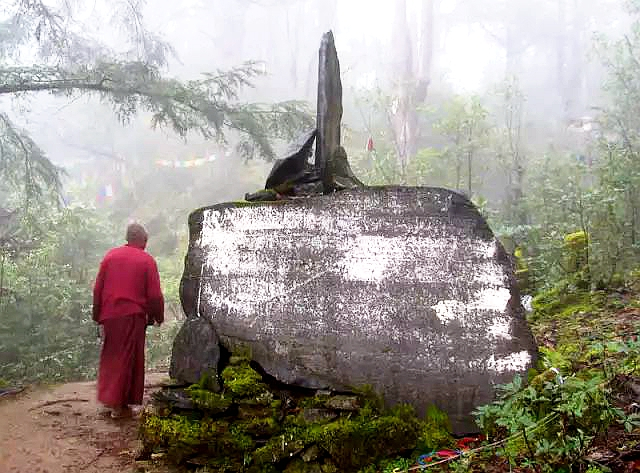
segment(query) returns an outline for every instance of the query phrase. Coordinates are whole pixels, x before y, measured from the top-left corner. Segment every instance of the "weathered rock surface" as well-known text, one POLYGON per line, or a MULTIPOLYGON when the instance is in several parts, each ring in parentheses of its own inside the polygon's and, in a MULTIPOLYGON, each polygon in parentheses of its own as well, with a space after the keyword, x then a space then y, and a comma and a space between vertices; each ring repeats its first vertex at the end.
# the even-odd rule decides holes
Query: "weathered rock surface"
POLYGON ((209 319, 205 318, 190 318, 185 322, 174 340, 170 370, 171 378, 190 384, 199 382, 204 375, 210 375, 210 384, 209 389, 217 390, 217 369, 220 358, 220 345, 218 337, 209 319))
MULTIPOLYGON (((189 318, 210 321, 227 350, 249 352, 268 374, 285 383, 319 389, 348 390, 353 386, 372 385, 389 403, 410 402, 422 413, 429 402, 448 412, 456 433, 475 430, 470 413, 477 406, 493 399, 493 383, 507 382, 517 373, 525 373, 535 360, 535 344, 524 318, 509 258, 477 210, 463 195, 437 188, 376 188, 353 190, 299 200, 245 205, 222 204, 196 211, 190 217, 190 243, 181 289, 182 304, 189 318)), ((203 345, 195 334, 181 343, 185 354, 200 357, 203 345)))
POLYGON ((346 154, 341 146, 341 120, 343 111, 342 102, 342 88, 339 62, 332 31, 323 34, 319 54, 319 63, 317 109, 317 141, 315 153, 315 166, 321 177, 325 192, 347 188, 357 187, 362 185, 351 171, 346 154))
POLYGON ((313 173, 315 169, 308 161, 312 153, 312 149, 316 136, 317 130, 314 129, 302 135, 297 142, 293 146, 291 151, 287 157, 276 160, 269 175, 266 180, 265 189, 276 189, 281 186, 287 186, 291 185, 295 182, 304 182, 319 177, 313 173))

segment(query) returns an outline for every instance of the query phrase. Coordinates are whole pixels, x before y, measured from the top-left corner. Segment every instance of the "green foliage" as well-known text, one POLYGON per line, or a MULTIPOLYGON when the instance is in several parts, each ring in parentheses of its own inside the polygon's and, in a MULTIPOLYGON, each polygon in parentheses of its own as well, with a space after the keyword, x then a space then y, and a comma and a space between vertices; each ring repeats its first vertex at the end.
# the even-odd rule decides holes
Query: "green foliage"
POLYGON ((441 155, 446 162, 446 167, 451 173, 447 180, 448 186, 459 190, 464 188, 470 197, 473 193, 473 176, 478 174, 474 168, 476 156, 486 140, 489 126, 487 120, 488 112, 481 103, 479 97, 455 97, 444 105, 445 116, 434 124, 434 129, 447 138, 448 142, 441 155))
POLYGON ((99 345, 96 327, 91 317, 91 284, 102 253, 108 248, 109 232, 91 210, 78 208, 60 210, 51 219, 25 220, 20 231, 30 236, 28 246, 4 260, 3 288, 0 305, 3 316, 0 320, 0 376, 12 380, 52 380, 81 379, 94 376, 99 345))
POLYGON ((61 178, 62 170, 50 162, 43 151, 28 135, 25 131, 17 128, 6 113, 0 113, 0 191, 15 191, 28 207, 34 203, 47 203, 54 202, 62 190, 61 178))
MULTIPOLYGON (((166 77, 164 73, 171 47, 144 28, 144 22, 137 2, 116 2, 121 8, 111 5, 110 12, 125 11, 123 15, 114 15, 114 24, 135 25, 134 29, 128 28, 130 45, 139 52, 133 59, 130 54, 120 55, 103 45, 73 33, 68 26, 75 8, 65 1, 66 8, 57 8, 38 1, 28 2, 17 0, 8 4, 3 12, 10 20, 0 26, 11 25, 12 35, 0 35, 0 95, 24 96, 28 93, 45 91, 69 98, 92 95, 112 106, 116 115, 124 124, 141 111, 150 113, 152 126, 168 127, 183 138, 193 131, 208 139, 226 140, 225 130, 232 130, 236 135, 238 152, 247 158, 257 155, 272 159, 276 156, 271 140, 281 138, 290 139, 302 129, 308 129, 314 121, 306 104, 298 101, 289 101, 273 104, 243 103, 238 99, 242 88, 252 87, 254 79, 263 73, 262 68, 254 62, 248 62, 227 71, 206 72, 200 80, 181 81, 166 77), (19 60, 22 47, 37 53, 36 65, 20 65, 19 60)), ((26 202, 37 198, 43 204, 43 194, 61 194, 60 171, 25 132, 17 129, 8 115, 3 112, 0 116, 0 176, 3 186, 14 192, 21 191, 26 202)))
MULTIPOLYGON (((536 296, 533 301, 534 312, 529 317, 536 338, 546 346, 540 347, 539 374, 532 377, 526 386, 518 376, 512 383, 499 387, 498 401, 479 408, 476 413, 478 423, 492 440, 504 439, 504 451, 513 465, 529 466, 539 471, 568 471, 587 468, 586 453, 596 441, 602 442, 609 430, 622 428, 628 433, 640 427, 637 414, 627 414, 620 407, 620 382, 629 376, 638 375, 640 344, 633 338, 626 338, 625 319, 618 320, 619 303, 615 292, 585 291, 566 280, 536 296)), ((579 247, 586 242, 585 235, 578 234, 573 237, 579 247)))
POLYGON ((556 471, 561 467, 569 467, 580 463, 596 436, 606 430, 611 424, 624 418, 624 414, 613 406, 608 396, 609 392, 603 379, 597 376, 584 379, 574 376, 569 377, 560 382, 554 373, 543 373, 528 386, 523 388, 521 379, 517 378, 512 382, 499 388, 499 399, 492 404, 480 407, 476 412, 478 424, 491 437, 512 437, 511 446, 518 445, 524 450, 525 454, 545 471, 556 471))
POLYGON ((434 405, 428 405, 422 427, 422 431, 418 440, 416 448, 417 452, 423 453, 436 450, 453 444, 453 438, 450 433, 451 427, 447 414, 440 410, 434 405))

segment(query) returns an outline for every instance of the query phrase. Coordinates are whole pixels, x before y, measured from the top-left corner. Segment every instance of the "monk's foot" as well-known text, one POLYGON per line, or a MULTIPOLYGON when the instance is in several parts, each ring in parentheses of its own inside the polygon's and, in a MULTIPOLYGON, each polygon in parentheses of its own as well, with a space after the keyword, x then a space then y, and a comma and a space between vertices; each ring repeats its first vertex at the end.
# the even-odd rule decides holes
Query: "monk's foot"
POLYGON ((114 419, 130 418, 133 414, 132 410, 128 407, 117 407, 119 408, 114 408, 111 413, 111 418, 114 419))
POLYGON ((144 461, 149 460, 151 459, 152 449, 144 446, 140 448, 135 452, 135 461, 144 461))

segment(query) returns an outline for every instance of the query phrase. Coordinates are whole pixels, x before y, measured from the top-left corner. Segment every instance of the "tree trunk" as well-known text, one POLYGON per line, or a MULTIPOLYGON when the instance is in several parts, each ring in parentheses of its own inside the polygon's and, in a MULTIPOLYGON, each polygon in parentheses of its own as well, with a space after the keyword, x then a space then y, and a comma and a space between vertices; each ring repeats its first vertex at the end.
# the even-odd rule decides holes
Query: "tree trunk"
POLYGON ((415 97, 416 103, 423 103, 426 99, 431 79, 431 72, 433 59, 435 31, 434 30, 434 20, 435 0, 423 0, 422 7, 422 13, 420 51, 420 58, 418 76, 418 83, 416 88, 415 97))
POLYGON ((416 106, 426 100, 431 78, 431 69, 433 60, 434 42, 434 22, 435 0, 423 0, 421 5, 422 9, 421 13, 419 50, 417 51, 418 63, 417 71, 414 70, 414 59, 411 45, 417 41, 412 41, 407 20, 406 0, 397 0, 396 6, 393 38, 395 63, 391 65, 399 80, 397 87, 397 99, 393 122, 394 132, 397 141, 398 159, 403 175, 410 158, 417 152, 419 135, 419 124, 416 106))
POLYGON ((565 93, 565 77, 566 57, 565 53, 566 49, 566 0, 557 0, 558 9, 558 13, 556 45, 556 77, 557 89, 563 111, 564 113, 566 108, 565 93))

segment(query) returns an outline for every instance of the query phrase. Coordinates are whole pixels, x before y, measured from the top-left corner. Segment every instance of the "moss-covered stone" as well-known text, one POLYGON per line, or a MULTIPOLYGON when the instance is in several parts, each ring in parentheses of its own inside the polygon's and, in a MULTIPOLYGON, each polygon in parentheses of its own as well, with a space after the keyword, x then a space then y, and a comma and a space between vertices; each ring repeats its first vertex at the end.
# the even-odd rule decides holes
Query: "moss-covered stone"
POLYGON ((216 393, 202 388, 198 385, 194 385, 186 389, 187 393, 197 407, 210 414, 218 414, 226 412, 232 406, 232 400, 230 396, 226 396, 223 394, 216 393))
POLYGON ((272 392, 265 390, 265 391, 256 396, 237 399, 238 404, 241 406, 270 406, 274 400, 274 396, 272 392))
POLYGON ((251 359, 246 356, 237 355, 234 355, 230 356, 228 364, 234 366, 250 363, 251 359))
POLYGON ((284 469, 284 473, 322 473, 321 466, 317 463, 313 462, 307 463, 300 459, 296 458, 287 464, 286 468, 284 469))
MULTIPOLYGON (((268 386, 262 381, 262 377, 250 366, 248 362, 241 363, 227 366, 222 372, 221 376, 224 384, 224 391, 229 393, 235 398, 254 398, 260 403, 260 396, 265 396, 268 392, 268 386)), ((268 405, 273 399, 272 395, 268 405)))
POLYGON ((237 417, 241 420, 245 420, 257 418, 262 418, 273 417, 277 416, 278 412, 279 411, 272 406, 239 404, 238 408, 238 412, 237 417))
POLYGON ((321 426, 315 434, 319 447, 327 451, 336 464, 347 471, 354 471, 378 459, 414 448, 421 433, 420 422, 415 416, 406 417, 393 415, 387 415, 376 418, 341 418, 334 422, 321 426))
POLYGON ((343 395, 333 396, 327 400, 326 405, 328 408, 340 411, 357 411, 361 407, 359 399, 355 396, 343 395))
POLYGON ((272 437, 265 445, 255 450, 252 456, 253 461, 256 465, 269 464, 278 464, 283 460, 289 458, 295 454, 302 452, 306 446, 305 442, 301 438, 297 438, 289 432, 272 437))
POLYGON ((326 407, 326 403, 331 398, 330 394, 315 394, 314 396, 304 397, 298 402, 298 406, 302 408, 322 408, 326 407))
POLYGON ((339 469, 334 462, 329 459, 327 459, 322 463, 321 468, 322 473, 337 473, 340 471, 339 469))
MULTIPOLYGON (((417 445, 441 446, 441 440, 448 437, 446 416, 434 409, 424 422, 418 419, 410 406, 400 405, 390 411, 383 411, 383 400, 367 387, 355 395, 339 396, 324 393, 313 396, 287 396, 287 401, 282 403, 245 357, 238 357, 220 373, 224 384, 222 394, 205 390, 199 383, 187 389, 186 394, 201 411, 170 411, 162 418, 149 410, 142 416, 141 437, 147 451, 166 451, 170 460, 178 463, 193 459, 214 471, 245 471, 249 473, 268 473, 279 471, 316 473, 353 472, 388 456, 411 452, 417 445), (310 411, 323 414, 309 416, 310 411)), ((278 398, 287 393, 277 393, 278 398)))
POLYGON ((566 257, 566 268, 568 272, 573 273, 584 270, 588 260, 588 244, 589 239, 587 233, 583 231, 579 231, 568 234, 564 237, 564 242, 566 257))
POLYGON ((177 415, 166 418, 148 415, 142 417, 140 427, 140 436, 146 448, 151 449, 164 448, 172 461, 179 463, 188 458, 198 455, 205 455, 215 461, 222 459, 226 462, 243 463, 247 454, 256 448, 252 438, 245 433, 230 426, 229 422, 222 420, 203 419, 197 420, 177 415))
POLYGON ((425 418, 421 426, 421 432, 415 449, 422 453, 449 447, 455 442, 451 434, 451 426, 447 414, 433 405, 428 405, 426 411, 425 418))
POLYGON ((281 430, 280 426, 273 417, 268 417, 264 418, 255 418, 236 422, 236 425, 249 435, 256 438, 264 438, 271 437, 278 434, 281 430))

